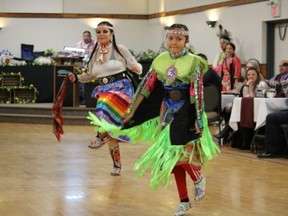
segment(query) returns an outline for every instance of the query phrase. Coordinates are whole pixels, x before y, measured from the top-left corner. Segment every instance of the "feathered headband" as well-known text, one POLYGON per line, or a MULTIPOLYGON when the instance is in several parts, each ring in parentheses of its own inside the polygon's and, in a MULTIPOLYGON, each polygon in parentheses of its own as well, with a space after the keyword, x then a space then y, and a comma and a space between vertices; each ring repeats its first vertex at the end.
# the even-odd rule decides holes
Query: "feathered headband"
POLYGON ((224 30, 222 25, 219 25, 219 33, 216 35, 219 37, 220 41, 226 42, 230 42, 232 40, 231 37, 231 33, 229 32, 225 29, 224 30))

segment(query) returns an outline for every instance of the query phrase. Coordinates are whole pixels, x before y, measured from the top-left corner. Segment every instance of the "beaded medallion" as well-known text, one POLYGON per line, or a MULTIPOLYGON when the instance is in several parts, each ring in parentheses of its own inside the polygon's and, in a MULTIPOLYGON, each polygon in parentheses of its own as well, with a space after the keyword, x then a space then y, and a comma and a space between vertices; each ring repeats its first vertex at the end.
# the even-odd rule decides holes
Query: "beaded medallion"
POLYGON ((168 67, 165 74, 166 77, 169 82, 170 83, 171 83, 176 79, 177 75, 177 68, 173 65, 172 65, 168 67))

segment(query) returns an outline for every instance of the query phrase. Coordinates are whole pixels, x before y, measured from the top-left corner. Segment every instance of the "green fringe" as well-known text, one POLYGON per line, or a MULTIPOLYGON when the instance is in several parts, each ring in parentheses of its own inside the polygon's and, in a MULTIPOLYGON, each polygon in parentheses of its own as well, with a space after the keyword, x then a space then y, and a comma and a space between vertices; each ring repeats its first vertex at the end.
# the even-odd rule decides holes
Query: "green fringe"
POLYGON ((209 131, 207 117, 205 113, 203 113, 203 128, 201 138, 197 140, 191 140, 189 143, 182 145, 171 145, 170 138, 170 124, 168 125, 160 132, 154 128, 160 128, 159 123, 159 117, 149 120, 138 126, 132 128, 121 130, 122 129, 103 120, 99 120, 93 113, 89 112, 88 120, 89 118, 92 124, 97 126, 103 131, 108 131, 112 136, 116 138, 120 136, 127 136, 131 139, 131 143, 146 142, 152 146, 144 153, 135 165, 133 169, 137 171, 137 176, 142 176, 151 165, 151 178, 150 185, 152 188, 156 188, 160 185, 167 187, 170 182, 170 175, 175 165, 185 157, 189 158, 188 162, 191 164, 196 162, 192 160, 195 156, 194 149, 198 150, 197 154, 200 154, 201 165, 202 164, 218 155, 220 151, 219 147, 214 142, 209 131), (187 152, 183 149, 188 144, 193 144, 193 152, 187 152))
POLYGON ((170 125, 166 126, 157 138, 157 140, 145 153, 137 162, 134 167, 135 170, 138 171, 137 176, 142 176, 147 170, 151 165, 151 176, 150 187, 155 189, 160 185, 167 187, 170 182, 170 175, 177 162, 182 161, 184 156, 189 158, 188 163, 192 164, 195 163, 193 159, 195 156, 195 149, 199 149, 198 150, 197 154, 200 154, 200 159, 202 164, 218 155, 220 151, 219 147, 215 144, 212 138, 208 127, 208 123, 206 114, 204 112, 203 119, 204 127, 202 133, 201 139, 190 141, 189 144, 193 145, 193 152, 186 152, 184 149, 185 145, 171 145, 169 133, 170 131, 170 125))
POLYGON ((91 122, 90 124, 97 126, 99 132, 101 133, 107 131, 108 131, 111 136, 117 139, 117 138, 122 139, 120 138, 124 136, 129 137, 130 142, 133 144, 140 143, 138 142, 143 142, 149 144, 154 143, 157 138, 159 131, 154 129, 160 128, 159 126, 160 118, 158 117, 149 120, 145 122, 140 125, 127 129, 121 129, 121 127, 116 126, 110 123, 109 123, 103 119, 99 119, 91 112, 89 112, 88 118, 91 122))

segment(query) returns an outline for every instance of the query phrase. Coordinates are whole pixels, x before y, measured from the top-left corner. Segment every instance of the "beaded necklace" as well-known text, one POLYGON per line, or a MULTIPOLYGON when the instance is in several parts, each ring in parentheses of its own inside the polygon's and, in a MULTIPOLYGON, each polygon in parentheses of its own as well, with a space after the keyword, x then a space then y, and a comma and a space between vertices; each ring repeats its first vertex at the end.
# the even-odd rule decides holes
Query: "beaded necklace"
POLYGON ((112 43, 110 43, 106 44, 100 45, 100 51, 99 49, 100 57, 96 60, 102 62, 103 64, 104 56, 104 55, 108 53, 108 46, 112 43))

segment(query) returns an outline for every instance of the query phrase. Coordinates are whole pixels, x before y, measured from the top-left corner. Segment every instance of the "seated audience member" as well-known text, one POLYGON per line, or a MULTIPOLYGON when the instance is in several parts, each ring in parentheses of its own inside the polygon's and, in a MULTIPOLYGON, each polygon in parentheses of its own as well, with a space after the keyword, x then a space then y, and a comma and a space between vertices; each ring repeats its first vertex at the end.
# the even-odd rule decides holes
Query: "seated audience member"
MULTIPOLYGON (((260 72, 255 68, 251 67, 246 70, 246 80, 247 80, 245 84, 242 88, 240 94, 243 98, 251 98, 256 97, 260 89, 262 95, 265 95, 269 88, 268 84, 263 80, 261 80, 261 77, 260 72)), ((234 142, 232 147, 237 147, 241 149, 239 150, 246 150, 250 149, 251 142, 253 138, 254 133, 255 125, 247 127, 240 124, 242 123, 240 121, 239 127, 239 131, 237 139, 235 139, 236 143, 235 144, 234 142)), ((248 109, 247 112, 249 111, 248 109)))
POLYGON ((283 81, 288 79, 288 60, 281 60, 279 64, 279 73, 270 79, 269 81, 283 81))
MULTIPOLYGON (((209 67, 208 71, 203 75, 203 80, 204 86, 213 85, 215 85, 217 88, 219 92, 220 95, 221 93, 221 80, 217 73, 213 69, 209 67)), ((201 53, 196 54, 208 62, 207 56, 201 53)))
POLYGON ((284 110, 284 111, 277 112, 268 114, 266 118, 265 135, 265 152, 257 155, 258 158, 269 158, 284 157, 288 157, 287 145, 285 139, 283 130, 279 126, 283 124, 288 124, 288 110, 284 110))
POLYGON ((261 73, 260 63, 257 59, 253 58, 249 58, 251 59, 247 60, 245 67, 245 70, 249 68, 249 67, 253 67, 257 69, 259 72, 260 70, 260 80, 261 80, 265 81, 264 77, 262 71, 261 73))
MULTIPOLYGON (((269 89, 269 87, 265 81, 261 79, 260 71, 258 69, 251 67, 250 67, 246 69, 246 81, 240 92, 240 97, 255 97, 258 92, 260 88, 262 92, 264 95, 269 89)), ((241 150, 245 150, 250 149, 250 145, 253 137, 254 129, 255 128, 247 128, 239 126, 239 131, 233 138, 233 142, 231 146, 236 148, 240 148, 241 150)), ((213 137, 219 138, 228 137, 229 133, 231 129, 227 122, 226 127, 218 134, 213 137)), ((232 106, 229 111, 229 120, 230 118, 232 106)))
POLYGON ((269 89, 269 87, 267 83, 263 80, 261 80, 261 78, 260 71, 255 68, 251 67, 250 66, 247 70, 246 68, 246 82, 242 88, 242 91, 243 97, 255 97, 260 89, 261 90, 263 91, 263 97, 269 89))
MULTIPOLYGON (((222 113, 222 117, 223 117, 226 124, 226 125, 218 134, 214 135, 215 138, 220 139, 224 138, 224 142, 222 143, 227 143, 229 134, 232 130, 229 125, 229 121, 231 113, 232 107, 232 103, 229 103, 223 108, 222 113)), ((261 74, 260 68, 260 64, 258 60, 252 58, 247 61, 245 67, 245 73, 246 75, 246 70, 251 67, 256 69, 261 74)), ((238 82, 238 87, 237 85, 236 89, 229 91, 232 93, 239 93, 240 95, 240 90, 242 89, 243 83, 238 82)), ((260 76, 263 77, 262 75, 260 76)))
POLYGON ((281 60, 279 64, 279 73, 273 77, 268 81, 271 87, 275 88, 276 92, 276 96, 274 97, 287 97, 288 95, 287 89, 288 83, 288 60, 281 60), (278 85, 277 83, 278 81, 278 85))

